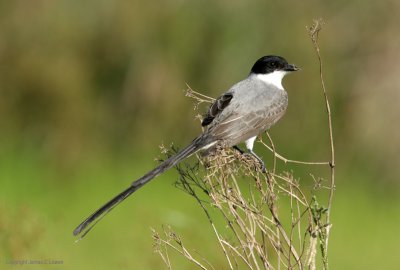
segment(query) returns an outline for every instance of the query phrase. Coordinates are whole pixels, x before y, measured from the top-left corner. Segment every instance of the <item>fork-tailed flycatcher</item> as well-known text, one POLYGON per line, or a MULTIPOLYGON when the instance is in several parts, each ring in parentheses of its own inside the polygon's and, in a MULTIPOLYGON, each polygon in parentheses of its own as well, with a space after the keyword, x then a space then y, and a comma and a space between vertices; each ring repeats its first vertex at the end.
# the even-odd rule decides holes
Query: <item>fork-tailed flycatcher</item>
POLYGON ((125 190, 116 196, 84 220, 74 231, 74 235, 82 234, 81 238, 85 236, 96 223, 89 227, 88 226, 102 217, 138 189, 151 180, 177 164, 197 151, 207 149, 207 153, 212 152, 218 142, 227 147, 231 147, 244 142, 249 153, 253 155, 262 165, 264 171, 265 169, 264 163, 253 151, 254 142, 258 134, 268 129, 284 115, 288 102, 288 96, 282 85, 282 79, 287 73, 299 70, 295 65, 289 64, 284 58, 277 56, 264 56, 255 62, 248 77, 232 86, 229 90, 217 99, 210 107, 202 122, 205 131, 187 146, 163 162, 158 166, 134 182, 125 190))

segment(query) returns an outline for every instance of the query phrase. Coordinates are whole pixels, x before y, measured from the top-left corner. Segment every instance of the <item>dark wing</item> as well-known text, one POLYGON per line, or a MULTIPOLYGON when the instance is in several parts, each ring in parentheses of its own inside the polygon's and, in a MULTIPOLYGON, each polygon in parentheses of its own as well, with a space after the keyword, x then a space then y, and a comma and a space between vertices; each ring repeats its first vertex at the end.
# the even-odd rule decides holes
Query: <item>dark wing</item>
POLYGON ((206 126, 210 124, 214 119, 214 118, 222 112, 224 108, 226 108, 229 104, 232 98, 233 98, 233 94, 231 93, 225 93, 225 94, 219 97, 210 107, 207 113, 202 122, 202 126, 206 126))
POLYGON ((240 110, 242 114, 234 113, 229 115, 208 131, 211 136, 219 140, 225 140, 228 146, 232 146, 244 141, 254 136, 257 136, 259 133, 268 129, 273 125, 284 115, 287 105, 287 96, 282 96, 281 98, 272 104, 265 108, 254 110, 254 106, 251 106, 252 110, 240 110))

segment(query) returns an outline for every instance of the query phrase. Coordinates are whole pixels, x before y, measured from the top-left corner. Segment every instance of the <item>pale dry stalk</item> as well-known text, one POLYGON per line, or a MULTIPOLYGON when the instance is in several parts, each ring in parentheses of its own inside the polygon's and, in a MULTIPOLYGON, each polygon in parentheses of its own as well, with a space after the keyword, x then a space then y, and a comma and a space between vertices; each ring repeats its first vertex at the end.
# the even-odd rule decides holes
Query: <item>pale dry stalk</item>
MULTIPOLYGON (((330 213, 335 185, 334 169, 335 165, 331 111, 322 74, 322 63, 318 43, 318 34, 321 28, 321 21, 315 21, 313 26, 309 28, 309 33, 318 56, 321 80, 328 118, 331 154, 330 161, 311 162, 288 159, 278 153, 269 134, 267 133, 269 145, 260 138, 259 143, 272 153, 273 165, 269 173, 262 173, 256 160, 250 157, 241 155, 239 152, 220 145, 216 152, 211 156, 204 158, 197 155, 196 165, 185 163, 176 166, 180 176, 177 186, 193 197, 203 210, 212 228, 221 250, 225 257, 228 269, 249 269, 253 270, 266 269, 316 269, 318 243, 324 243, 320 245, 323 268, 328 269, 327 251, 330 228, 330 213), (323 187, 320 178, 310 177, 316 181, 314 187, 305 187, 300 185, 300 181, 294 177, 293 173, 277 172, 277 161, 308 166, 330 166, 330 179, 328 209, 318 205, 316 193, 323 187), (218 227, 212 218, 211 212, 219 213, 226 225, 218 227)), ((154 231, 153 236, 156 243, 156 250, 161 256, 168 269, 172 269, 167 250, 168 248, 177 252, 201 269, 215 269, 212 265, 198 254, 193 255, 176 234, 166 229, 162 237, 154 231), (207 264, 200 263, 205 260, 207 264)), ((200 104, 213 102, 215 100, 188 88, 186 95, 195 99, 195 110, 200 104)))

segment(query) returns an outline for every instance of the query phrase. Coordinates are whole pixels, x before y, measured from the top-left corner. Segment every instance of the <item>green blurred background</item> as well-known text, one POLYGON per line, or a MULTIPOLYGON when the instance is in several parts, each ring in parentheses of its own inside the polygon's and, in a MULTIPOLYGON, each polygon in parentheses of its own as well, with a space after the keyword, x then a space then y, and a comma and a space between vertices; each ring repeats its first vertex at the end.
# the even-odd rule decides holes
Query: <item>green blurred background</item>
MULTIPOLYGON (((284 118, 271 132, 278 150, 288 158, 306 160, 326 160, 329 156, 326 117, 320 85, 317 59, 306 30, 314 18, 322 17, 327 22, 320 36, 326 83, 332 104, 337 155, 337 186, 332 213, 333 225, 330 242, 330 263, 332 269, 400 269, 398 250, 400 215, 399 167, 400 158, 399 129, 400 71, 400 2, 396 0, 320 1, 211 1, 187 1, 181 0, 157 1, 55 1, 43 0, 31 1, 0 1, 0 269, 19 268, 8 264, 7 260, 44 259, 63 260, 63 265, 27 265, 25 269, 163 269, 163 262, 152 250, 151 228, 160 228, 161 224, 171 224, 189 243, 218 267, 223 261, 207 221, 194 201, 173 186, 178 174, 172 170, 141 190, 106 218, 82 241, 76 244, 72 235, 73 228, 92 211, 155 165, 160 143, 184 146, 201 130, 198 121, 194 119, 193 101, 183 96, 187 83, 198 91, 215 97, 246 76, 255 60, 266 54, 281 55, 301 67, 302 71, 287 77, 284 83, 290 95, 290 106, 284 118)), ((172 256, 174 269, 189 269, 194 268, 177 256, 172 256)), ((285 166, 286 170, 298 170, 297 166, 285 166)))

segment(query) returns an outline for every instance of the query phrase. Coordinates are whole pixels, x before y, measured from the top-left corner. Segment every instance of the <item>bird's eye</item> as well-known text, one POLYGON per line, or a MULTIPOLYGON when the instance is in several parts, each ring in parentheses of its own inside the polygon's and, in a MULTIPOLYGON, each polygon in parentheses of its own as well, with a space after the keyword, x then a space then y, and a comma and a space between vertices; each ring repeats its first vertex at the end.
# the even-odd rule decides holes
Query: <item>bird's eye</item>
POLYGON ((276 67, 276 62, 271 62, 270 65, 272 67, 276 67))

